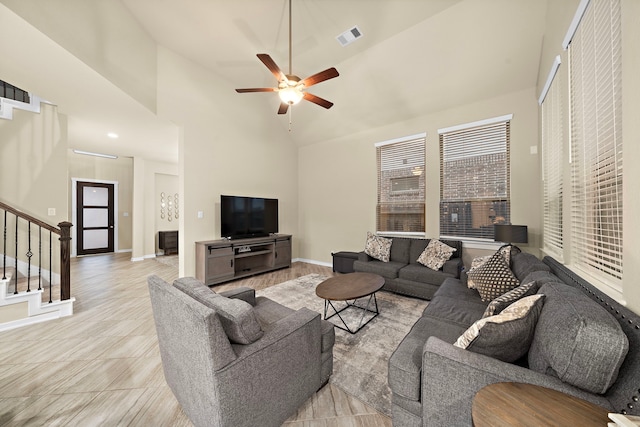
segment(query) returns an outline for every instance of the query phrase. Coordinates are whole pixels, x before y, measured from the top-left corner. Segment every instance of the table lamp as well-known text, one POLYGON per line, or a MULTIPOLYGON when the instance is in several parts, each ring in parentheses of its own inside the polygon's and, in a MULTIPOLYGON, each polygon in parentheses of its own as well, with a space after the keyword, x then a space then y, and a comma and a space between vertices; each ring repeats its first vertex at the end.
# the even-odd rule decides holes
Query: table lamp
POLYGON ((497 224, 494 227, 494 241, 508 243, 528 243, 528 231, 526 225, 497 224))

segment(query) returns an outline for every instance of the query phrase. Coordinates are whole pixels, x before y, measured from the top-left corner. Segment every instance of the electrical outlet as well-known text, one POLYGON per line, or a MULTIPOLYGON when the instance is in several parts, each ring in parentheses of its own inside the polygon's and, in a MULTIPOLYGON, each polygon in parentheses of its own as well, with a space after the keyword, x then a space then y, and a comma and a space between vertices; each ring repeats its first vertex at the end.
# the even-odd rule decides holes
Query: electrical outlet
POLYGON ((202 219, 204 216, 203 211, 198 211, 197 213, 197 217, 198 219, 202 219))
POLYGON ((48 208, 48 216, 55 216, 56 214, 56 209, 54 208, 48 208))

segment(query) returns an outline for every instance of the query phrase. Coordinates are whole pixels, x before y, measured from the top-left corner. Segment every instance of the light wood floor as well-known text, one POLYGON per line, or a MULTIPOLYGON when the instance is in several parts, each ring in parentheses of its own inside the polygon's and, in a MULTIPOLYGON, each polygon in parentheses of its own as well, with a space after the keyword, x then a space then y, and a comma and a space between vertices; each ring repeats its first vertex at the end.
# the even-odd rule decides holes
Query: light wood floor
MULTIPOLYGON (((182 411, 164 380, 146 282, 147 275, 156 274, 169 282, 177 278, 177 269, 151 259, 131 263, 129 254, 107 255, 72 259, 72 294, 76 299, 73 316, 0 333, 0 426, 191 426, 190 422, 182 411)), ((392 426, 390 419, 333 386, 329 385, 318 392, 286 423, 286 427, 392 426)), ((333 275, 330 268, 304 263, 295 263, 290 268, 218 286, 213 289, 220 290, 241 286, 249 286, 260 289, 311 273, 333 275)))

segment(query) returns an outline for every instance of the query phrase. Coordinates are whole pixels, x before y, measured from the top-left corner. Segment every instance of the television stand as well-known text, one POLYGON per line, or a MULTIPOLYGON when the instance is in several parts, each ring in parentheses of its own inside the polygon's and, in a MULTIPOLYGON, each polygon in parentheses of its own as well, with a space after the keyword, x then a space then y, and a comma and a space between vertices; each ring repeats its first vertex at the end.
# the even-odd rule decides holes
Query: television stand
POLYGON ((291 263, 291 235, 279 235, 232 240, 226 239, 196 242, 196 278, 209 286, 253 275, 289 267, 291 263))

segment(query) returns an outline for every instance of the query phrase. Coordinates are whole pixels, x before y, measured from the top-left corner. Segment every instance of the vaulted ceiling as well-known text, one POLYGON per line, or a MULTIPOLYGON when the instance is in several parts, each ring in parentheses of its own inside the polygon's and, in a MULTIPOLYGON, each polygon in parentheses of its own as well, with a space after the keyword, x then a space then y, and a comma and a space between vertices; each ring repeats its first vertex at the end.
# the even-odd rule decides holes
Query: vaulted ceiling
MULTIPOLYGON (((426 114, 536 86, 547 2, 540 0, 293 0, 293 73, 303 78, 335 65, 341 75, 337 78, 314 86, 310 92, 336 103, 329 111, 305 101, 293 107, 294 130, 290 136, 300 145, 323 141, 372 127, 399 122, 426 114), (344 48, 337 42, 336 36, 356 25, 364 36, 344 48)), ((284 71, 288 73, 288 0, 181 0, 120 0, 140 26, 158 44, 178 53, 208 69, 229 85, 229 97, 243 97, 242 102, 259 106, 262 110, 251 109, 251 114, 269 115, 286 127, 289 117, 276 115, 279 101, 274 93, 236 94, 234 88, 275 86, 275 78, 256 57, 256 53, 268 53, 284 71)), ((0 0, 16 11, 24 1, 0 0)), ((83 131, 83 139, 91 139, 90 133, 83 131)), ((78 119, 78 125, 88 126, 78 119)))

